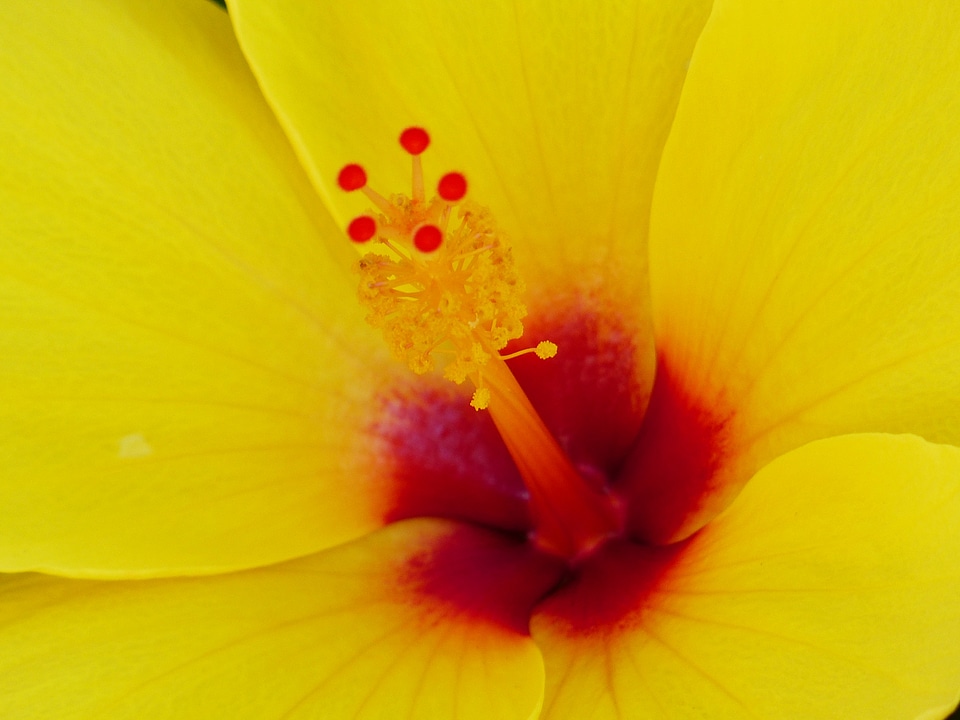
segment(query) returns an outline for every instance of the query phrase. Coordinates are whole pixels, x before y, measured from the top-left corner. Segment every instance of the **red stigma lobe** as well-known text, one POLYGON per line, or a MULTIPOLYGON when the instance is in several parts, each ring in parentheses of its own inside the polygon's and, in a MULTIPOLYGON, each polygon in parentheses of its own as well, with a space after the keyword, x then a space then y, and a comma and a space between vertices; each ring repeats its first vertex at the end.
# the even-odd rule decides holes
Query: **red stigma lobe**
POLYGON ((366 242, 373 238, 377 231, 376 221, 371 216, 359 216, 351 221, 347 230, 348 235, 354 242, 366 242))
POLYGON ((467 185, 465 177, 461 173, 451 172, 443 176, 438 184, 438 193, 441 198, 450 202, 454 202, 458 201, 464 197, 467 189, 467 185))
POLYGON ((404 130, 400 135, 399 142, 406 152, 412 155, 419 155, 427 149, 430 143, 430 138, 427 132, 423 128, 417 127, 411 127, 404 130))
POLYGON ((438 226, 428 224, 419 228, 414 235, 414 244, 416 248, 422 252, 431 252, 436 250, 441 245, 443 237, 442 232, 438 226))
POLYGON ((338 176, 338 184, 345 192, 351 192, 363 188, 367 182, 367 177, 365 171, 360 165, 354 164, 348 164, 342 168, 338 176))

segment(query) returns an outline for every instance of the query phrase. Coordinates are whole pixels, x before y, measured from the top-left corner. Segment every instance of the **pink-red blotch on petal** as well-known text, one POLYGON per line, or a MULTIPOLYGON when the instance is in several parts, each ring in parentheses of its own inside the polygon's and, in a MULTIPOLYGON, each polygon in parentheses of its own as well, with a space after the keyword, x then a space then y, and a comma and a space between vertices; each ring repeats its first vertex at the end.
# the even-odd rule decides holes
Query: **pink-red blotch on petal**
POLYGON ((540 616, 569 637, 600 636, 620 632, 627 627, 639 627, 656 611, 657 601, 669 592, 668 581, 672 571, 682 560, 688 549, 688 542, 662 547, 648 547, 624 540, 615 540, 606 544, 568 575, 562 587, 551 593, 536 610, 540 616))
POLYGON ((367 184, 367 176, 365 171, 360 165, 354 164, 348 164, 342 168, 338 176, 338 184, 343 191, 350 192, 361 189, 367 184))
POLYGON ((461 173, 451 172, 443 176, 438 183, 438 193, 440 197, 449 202, 455 202, 460 200, 465 196, 467 189, 467 183, 465 178, 461 173))
POLYGON ((417 127, 411 127, 404 130, 400 136, 399 141, 404 150, 412 155, 419 155, 427 149, 430 143, 430 138, 427 132, 423 128, 417 127))
POLYGON ((351 221, 347 229, 348 236, 355 242, 361 243, 366 242, 373 238, 376 234, 377 230, 377 225, 375 219, 369 216, 359 216, 351 221))
POLYGON ((452 620, 496 628, 515 635, 529 635, 529 619, 535 605, 555 587, 565 573, 564 563, 556 558, 539 552, 521 536, 509 536, 502 533, 464 524, 428 551, 409 559, 397 585, 417 597, 425 611, 438 613, 452 620))
POLYGON ((438 517, 495 528, 511 534, 525 534, 533 528, 527 506, 528 494, 521 476, 488 413, 477 413, 451 385, 445 384, 439 386, 393 387, 380 398, 369 433, 385 444, 390 462, 390 502, 385 511, 385 523, 420 517, 438 517))
POLYGON ((638 540, 655 545, 668 543, 689 517, 704 507, 712 493, 716 492, 715 477, 727 454, 727 437, 730 413, 700 400, 695 389, 684 387, 672 370, 665 354, 661 353, 650 403, 644 417, 638 438, 618 478, 618 488, 627 500, 629 509, 627 522, 630 534, 638 540))

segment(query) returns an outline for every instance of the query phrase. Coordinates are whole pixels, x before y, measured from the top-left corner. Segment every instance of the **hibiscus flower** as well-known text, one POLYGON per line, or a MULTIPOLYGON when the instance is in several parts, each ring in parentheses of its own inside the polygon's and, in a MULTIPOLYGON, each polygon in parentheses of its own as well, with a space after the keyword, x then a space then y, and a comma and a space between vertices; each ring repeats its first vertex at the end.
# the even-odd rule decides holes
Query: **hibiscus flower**
POLYGON ((960 237, 960 11, 951 3, 718 0, 553 3, 230 0, 229 15, 205 0, 6 1, 0 7, 0 187, 0 457, 0 716, 16 718, 761 718, 938 718, 951 712, 960 689, 960 237), (348 237, 393 243, 390 207, 371 208, 359 186, 389 195, 410 187, 410 153, 428 203, 440 178, 466 179, 466 195, 440 183, 438 204, 395 237, 396 247, 425 268, 455 246, 458 220, 502 256, 445 300, 502 308, 504 282, 523 332, 496 333, 490 315, 444 326, 448 381, 441 356, 405 367, 403 322, 386 339, 368 323, 371 284, 348 237), (403 128, 427 128, 420 147, 396 141, 403 128), (510 354, 553 342, 555 358, 510 354), (479 328, 499 340, 465 354, 479 328))

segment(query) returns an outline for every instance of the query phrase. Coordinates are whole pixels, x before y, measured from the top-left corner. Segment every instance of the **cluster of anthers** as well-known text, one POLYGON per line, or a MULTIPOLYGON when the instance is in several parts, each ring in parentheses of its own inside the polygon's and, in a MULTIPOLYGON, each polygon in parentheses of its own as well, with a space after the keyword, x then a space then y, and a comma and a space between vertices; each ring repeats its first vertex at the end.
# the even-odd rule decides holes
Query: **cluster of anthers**
POLYGON ((412 194, 394 194, 387 198, 368 187, 366 171, 358 164, 347 165, 339 172, 338 183, 345 192, 362 191, 379 212, 353 218, 346 232, 357 243, 377 242, 359 261, 359 299, 368 310, 367 321, 381 330, 394 355, 419 375, 435 370, 437 357, 443 358, 443 376, 459 384, 471 379, 476 389, 470 404, 478 410, 488 407, 491 395, 484 385, 484 368, 493 360, 500 361, 531 352, 544 359, 555 356, 557 347, 547 340, 531 348, 507 355, 499 355, 510 340, 521 337, 526 309, 521 299, 525 288, 514 266, 511 250, 489 211, 465 199, 468 184, 462 173, 448 172, 438 182, 436 196, 426 199, 421 156, 431 141, 424 128, 411 127, 400 134, 400 144, 412 158, 412 194))

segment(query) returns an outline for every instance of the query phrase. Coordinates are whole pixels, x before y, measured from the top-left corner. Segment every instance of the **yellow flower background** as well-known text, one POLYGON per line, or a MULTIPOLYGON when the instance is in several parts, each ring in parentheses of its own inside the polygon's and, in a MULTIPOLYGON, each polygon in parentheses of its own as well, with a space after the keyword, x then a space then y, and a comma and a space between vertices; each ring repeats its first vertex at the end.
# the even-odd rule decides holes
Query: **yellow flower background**
MULTIPOLYGON (((960 16, 955 3, 718 0, 527 2, 230 0, 229 15, 205 0, 6 1, 0 7, 0 572, 0 716, 7 718, 768 718, 938 718, 950 714, 960 693, 960 16), (408 187, 409 166, 395 139, 409 125, 431 130, 428 172, 459 170, 509 235, 528 288, 531 329, 560 326, 553 316, 591 318, 582 347, 617 348, 614 360, 598 352, 582 373, 628 389, 626 423, 605 428, 632 478, 631 542, 575 567, 544 597, 530 589, 546 566, 496 529, 452 518, 391 516, 403 463, 382 432, 394 406, 429 391, 469 403, 452 385, 414 376, 393 360, 356 301, 355 253, 342 229, 365 205, 336 188, 336 172, 361 160, 384 193, 408 187), (694 505, 670 506, 689 445, 670 422, 640 426, 657 381, 722 424, 722 441, 694 505), (639 579, 666 544, 672 559, 641 594, 639 579)), ((416 452, 475 458, 429 411, 423 433, 447 441, 416 452)), ((553 402, 561 408, 586 390, 557 385, 553 402)))

